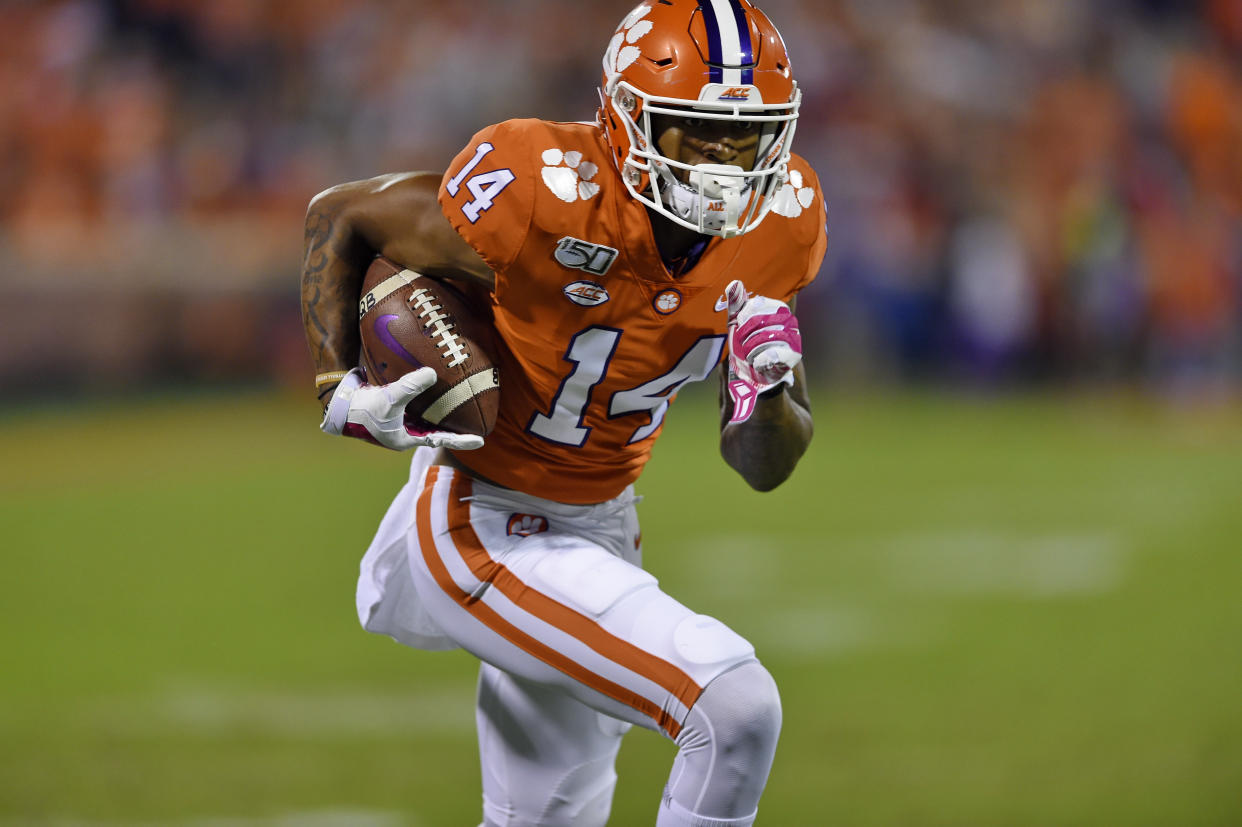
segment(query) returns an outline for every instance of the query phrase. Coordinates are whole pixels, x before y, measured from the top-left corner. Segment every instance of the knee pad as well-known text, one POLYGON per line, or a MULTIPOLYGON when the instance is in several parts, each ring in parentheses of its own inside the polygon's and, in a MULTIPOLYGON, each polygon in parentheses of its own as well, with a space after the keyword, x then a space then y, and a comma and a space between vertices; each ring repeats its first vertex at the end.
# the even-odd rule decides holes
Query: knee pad
POLYGON ((729 754, 739 751, 772 752, 779 735, 782 718, 780 698, 774 679, 758 661, 751 660, 719 675, 706 686, 696 703, 676 743, 683 748, 692 748, 692 744, 711 740, 716 754, 729 754))
MULTIPOLYGON (((781 724, 781 706, 774 679, 758 661, 751 660, 719 675, 706 686, 692 709, 676 740, 679 750, 666 792, 665 810, 681 812, 697 819, 723 819, 730 823, 749 824, 753 819, 772 764, 781 724)), ((683 823, 666 818, 662 823, 683 823)))

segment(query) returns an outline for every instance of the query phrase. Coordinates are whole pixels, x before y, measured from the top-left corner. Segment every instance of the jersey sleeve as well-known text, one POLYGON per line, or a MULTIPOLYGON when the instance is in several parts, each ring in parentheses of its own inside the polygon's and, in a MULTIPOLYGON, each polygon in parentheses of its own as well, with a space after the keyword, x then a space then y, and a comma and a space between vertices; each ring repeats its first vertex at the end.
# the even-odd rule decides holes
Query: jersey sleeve
POLYGON ((528 160, 529 142, 522 137, 521 121, 508 121, 485 128, 477 133, 449 165, 441 183, 438 199, 442 211, 456 230, 502 280, 505 271, 517 257, 528 235, 533 213, 535 167, 528 160))
POLYGON ((810 185, 816 194, 811 212, 814 216, 809 229, 814 235, 814 240, 810 248, 805 271, 803 277, 795 288, 795 292, 800 291, 816 278, 821 267, 826 253, 827 243, 826 208, 824 197, 818 178, 808 164, 806 171, 810 185))
POLYGON ((797 220, 796 234, 807 253, 797 279, 785 300, 787 301, 813 281, 820 270, 827 249, 826 207, 818 176, 805 160, 799 158, 795 168, 801 176, 799 191, 800 200, 806 199, 809 203, 797 220), (809 195, 803 193, 809 189, 809 195))

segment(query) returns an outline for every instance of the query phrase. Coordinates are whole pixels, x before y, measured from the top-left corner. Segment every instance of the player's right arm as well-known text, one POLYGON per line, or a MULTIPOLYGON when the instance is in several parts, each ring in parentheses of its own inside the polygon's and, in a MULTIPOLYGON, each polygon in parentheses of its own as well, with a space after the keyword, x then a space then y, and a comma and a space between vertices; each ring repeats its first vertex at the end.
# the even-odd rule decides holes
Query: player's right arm
POLYGON ((316 390, 322 402, 334 391, 338 382, 332 378, 357 366, 360 348, 357 305, 365 272, 375 254, 381 254, 413 270, 427 274, 464 278, 491 287, 495 278, 490 269, 443 215, 436 198, 441 178, 440 174, 411 172, 385 175, 370 179, 337 185, 312 198, 305 221, 305 246, 301 277, 301 305, 305 334, 318 377, 316 390))
POLYGON ((405 409, 411 399, 434 385, 435 371, 427 366, 384 385, 370 385, 358 365, 360 352, 357 306, 365 273, 375 254, 381 254, 409 268, 426 274, 450 276, 492 287, 493 275, 487 266, 442 215, 437 199, 440 176, 424 173, 400 173, 339 185, 317 195, 308 206, 301 284, 301 302, 304 330, 316 369, 315 389, 325 411, 321 427, 328 434, 354 436, 397 451, 424 445, 471 449, 483 444, 479 436, 422 429, 406 420, 405 409))

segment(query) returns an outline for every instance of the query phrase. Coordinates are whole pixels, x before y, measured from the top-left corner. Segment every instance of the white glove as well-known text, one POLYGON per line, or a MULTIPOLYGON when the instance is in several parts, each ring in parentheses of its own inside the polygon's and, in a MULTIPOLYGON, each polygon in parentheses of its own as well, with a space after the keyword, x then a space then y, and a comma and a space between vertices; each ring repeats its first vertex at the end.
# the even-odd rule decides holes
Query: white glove
POLYGON ((734 405, 731 422, 745 421, 753 412, 758 395, 781 384, 792 385, 794 378, 793 370, 802 359, 802 348, 798 320, 785 302, 762 296, 749 297, 741 280, 734 280, 727 287, 729 360, 728 389, 734 405))
POLYGON ((424 367, 403 375, 392 383, 381 385, 366 384, 362 368, 354 368, 344 377, 331 396, 320 427, 325 433, 359 438, 390 449, 400 451, 420 446, 443 447, 459 450, 469 450, 481 447, 484 441, 482 436, 435 430, 404 414, 408 403, 436 383, 435 369, 424 367))

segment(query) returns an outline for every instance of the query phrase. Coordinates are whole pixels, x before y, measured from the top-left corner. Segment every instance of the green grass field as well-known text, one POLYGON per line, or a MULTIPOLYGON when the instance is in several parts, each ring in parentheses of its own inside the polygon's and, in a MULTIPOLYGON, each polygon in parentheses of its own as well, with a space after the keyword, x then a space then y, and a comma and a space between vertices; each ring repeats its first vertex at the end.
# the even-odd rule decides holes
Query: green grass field
MULTIPOLYGON (((772 495, 752 494, 717 458, 712 404, 699 392, 678 404, 641 489, 647 563, 667 590, 699 611, 719 616, 753 641, 782 688, 786 728, 759 819, 765 825, 1242 825, 1242 410, 1180 411, 1135 400, 1077 397, 969 401, 919 396, 818 399, 816 441, 792 481, 772 495)), ((357 562, 406 465, 402 457, 320 434, 308 399, 250 393, 237 400, 208 395, 36 413, 9 410, 0 421, 3 655, 0 659, 0 825, 476 825, 480 806, 472 723, 473 661, 462 653, 418 653, 359 630, 352 605, 357 562)), ((622 749, 613 824, 649 825, 672 753, 671 744, 635 731, 622 749)))

